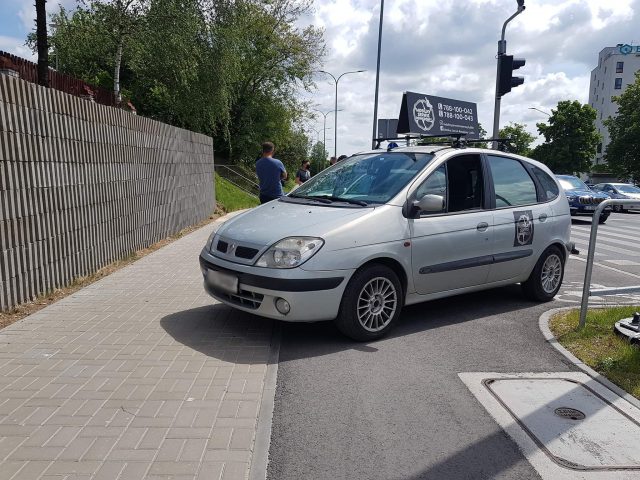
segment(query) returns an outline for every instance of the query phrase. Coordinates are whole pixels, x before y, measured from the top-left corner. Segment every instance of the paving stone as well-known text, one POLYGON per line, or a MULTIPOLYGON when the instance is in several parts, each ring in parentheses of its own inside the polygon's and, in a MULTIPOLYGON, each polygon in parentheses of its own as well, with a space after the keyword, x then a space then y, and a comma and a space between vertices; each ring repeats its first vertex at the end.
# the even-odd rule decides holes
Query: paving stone
POLYGON ((246 478, 250 463, 265 370, 252 363, 237 366, 234 362, 247 357, 252 362, 269 349, 271 324, 262 320, 246 320, 245 315, 230 309, 212 309, 213 300, 203 294, 197 256, 212 227, 204 227, 84 289, 0 331, 0 365, 12 375, 0 377, 0 425, 0 477, 21 468, 16 479, 75 478, 134 480, 157 478, 246 478))

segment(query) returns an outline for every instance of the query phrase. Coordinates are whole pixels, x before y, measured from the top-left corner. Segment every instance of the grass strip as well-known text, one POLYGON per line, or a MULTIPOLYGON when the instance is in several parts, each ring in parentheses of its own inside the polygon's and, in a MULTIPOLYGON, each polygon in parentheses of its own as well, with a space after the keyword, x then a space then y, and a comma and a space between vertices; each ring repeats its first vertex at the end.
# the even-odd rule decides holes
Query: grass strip
POLYGON ((631 317, 640 307, 628 306, 620 306, 611 308, 589 309, 587 313, 586 325, 584 329, 578 331, 579 315, 579 309, 560 312, 553 316, 549 324, 552 332, 560 343, 583 362, 635 397, 640 399, 640 349, 629 344, 629 342, 614 333, 614 323, 623 318, 631 317))
POLYGON ((215 181, 216 201, 221 209, 227 212, 230 212, 242 209, 252 208, 259 205, 259 199, 243 191, 222 177, 217 173, 215 173, 215 181))

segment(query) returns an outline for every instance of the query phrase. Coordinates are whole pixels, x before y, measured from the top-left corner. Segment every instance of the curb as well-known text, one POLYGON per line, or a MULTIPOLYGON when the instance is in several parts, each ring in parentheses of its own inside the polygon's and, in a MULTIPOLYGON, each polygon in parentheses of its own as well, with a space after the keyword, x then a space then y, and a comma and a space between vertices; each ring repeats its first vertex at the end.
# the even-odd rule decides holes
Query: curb
POLYGON ((567 307, 556 308, 548 311, 542 314, 539 319, 539 327, 546 340, 550 344, 570 362, 579 369, 604 386, 635 407, 640 409, 640 401, 610 381, 605 377, 594 370, 579 359, 560 344, 551 331, 548 324, 552 316, 559 312, 576 309, 575 305, 567 307))
POLYGON ((280 322, 274 320, 271 341, 271 348, 264 383, 252 456, 249 471, 249 480, 265 480, 267 476, 272 423, 274 407, 281 338, 281 327, 280 322))

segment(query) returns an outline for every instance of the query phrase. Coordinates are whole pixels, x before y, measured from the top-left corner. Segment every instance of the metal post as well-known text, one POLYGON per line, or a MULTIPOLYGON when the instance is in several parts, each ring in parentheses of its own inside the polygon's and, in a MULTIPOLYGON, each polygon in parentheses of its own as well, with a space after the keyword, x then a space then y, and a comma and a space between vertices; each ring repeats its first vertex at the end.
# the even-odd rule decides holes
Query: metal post
MULTIPOLYGON (((500 57, 506 53, 506 41, 505 39, 506 27, 509 22, 525 10, 524 0, 518 1, 518 8, 516 12, 503 23, 501 38, 498 43, 496 84, 494 112, 493 133, 492 138, 496 139, 499 138, 499 122, 501 98, 499 94, 500 57)), ((498 142, 494 140, 492 146, 493 149, 497 149, 498 142)))
MULTIPOLYGON (((324 117, 323 124, 323 147, 322 145, 323 151, 323 158, 322 167, 323 169, 326 164, 326 151, 327 153, 326 146, 326 114, 322 116, 324 117)), ((318 174, 321 170, 321 168, 318 168, 318 174)))
POLYGON ((597 233, 599 223, 598 221, 602 212, 607 206, 614 205, 638 205, 638 201, 629 199, 607 199, 598 205, 593 215, 592 225, 590 233, 589 246, 588 251, 581 303, 579 322, 579 329, 584 328, 586 321, 586 316, 588 305, 588 301, 590 294, 590 286, 593 267, 593 263, 595 252, 597 233))
POLYGON ((334 118, 334 156, 337 160, 337 128, 338 94, 338 82, 340 78, 339 76, 338 78, 335 82, 335 95, 334 118))
POLYGON ((378 101, 379 83, 380 68, 381 52, 381 45, 383 22, 383 18, 384 0, 381 0, 380 12, 379 31, 378 45, 377 56, 376 79, 375 89, 374 108, 373 126, 372 141, 372 149, 374 149, 376 142, 378 101))

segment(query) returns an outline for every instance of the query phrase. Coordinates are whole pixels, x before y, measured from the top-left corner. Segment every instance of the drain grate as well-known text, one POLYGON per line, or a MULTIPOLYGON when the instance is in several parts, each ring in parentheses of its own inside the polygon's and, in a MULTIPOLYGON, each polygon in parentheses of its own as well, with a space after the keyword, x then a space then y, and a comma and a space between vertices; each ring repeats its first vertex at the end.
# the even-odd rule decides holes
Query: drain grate
POLYGON ((554 410, 554 412, 557 416, 573 420, 582 420, 586 417, 584 413, 576 409, 568 407, 559 407, 554 410))

